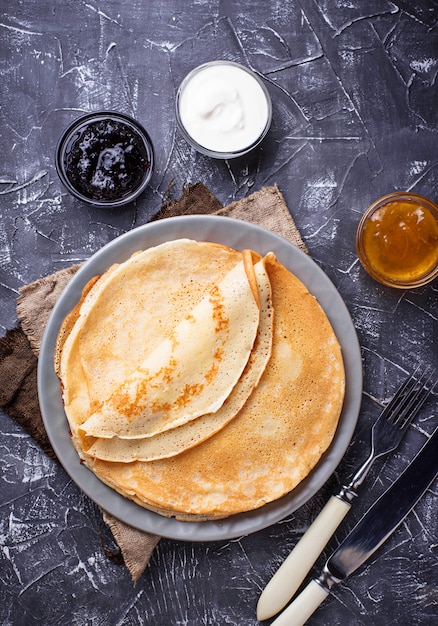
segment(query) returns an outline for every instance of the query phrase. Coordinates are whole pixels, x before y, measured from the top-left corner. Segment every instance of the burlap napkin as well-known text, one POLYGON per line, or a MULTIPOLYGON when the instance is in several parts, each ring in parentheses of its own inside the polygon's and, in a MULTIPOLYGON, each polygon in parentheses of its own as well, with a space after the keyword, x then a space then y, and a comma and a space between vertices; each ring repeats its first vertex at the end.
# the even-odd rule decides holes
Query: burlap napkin
MULTIPOLYGON (((15 328, 7 331, 6 335, 0 339, 0 407, 25 428, 51 458, 56 458, 45 431, 39 407, 37 389, 37 370, 38 356, 45 327, 54 304, 68 282, 81 265, 76 265, 38 280, 22 288, 17 301, 17 313, 20 324, 15 328)), ((307 252, 306 248, 277 186, 265 187, 246 198, 224 207, 201 182, 187 188, 179 200, 168 201, 154 219, 191 214, 214 214, 247 221, 263 226, 279 234, 307 252)), ((103 519, 110 529, 119 547, 120 554, 135 583, 143 572, 160 537, 156 535, 140 531, 115 518, 106 511, 102 511, 103 519)))

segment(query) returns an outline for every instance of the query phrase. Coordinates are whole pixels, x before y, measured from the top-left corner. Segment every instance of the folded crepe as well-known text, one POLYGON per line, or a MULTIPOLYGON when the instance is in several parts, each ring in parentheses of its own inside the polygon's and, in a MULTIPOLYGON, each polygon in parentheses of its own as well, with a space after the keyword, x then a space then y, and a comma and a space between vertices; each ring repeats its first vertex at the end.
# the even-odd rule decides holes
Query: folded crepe
POLYGON ((185 239, 166 243, 135 255, 119 266, 112 266, 102 277, 93 279, 86 287, 82 299, 65 321, 59 335, 55 365, 62 381, 64 404, 76 447, 100 458, 125 461, 146 460, 172 455, 198 443, 225 425, 239 410, 258 381, 270 355, 273 327, 270 283, 262 259, 249 251, 237 252, 215 244, 200 243, 185 239), (178 427, 196 420, 190 429, 178 427))
MULTIPOLYGON (((243 253, 210 243, 180 240, 140 253, 93 281, 61 330, 55 360, 61 380, 66 414, 71 426, 73 442, 82 460, 101 480, 140 505, 164 515, 187 521, 217 519, 257 508, 288 493, 308 475, 332 441, 342 408, 345 382, 341 349, 326 315, 306 287, 269 253, 262 261, 258 254, 243 253), (179 352, 172 353, 180 359, 181 390, 187 380, 187 363, 198 363, 198 375, 207 375, 212 369, 217 324, 205 322, 215 309, 204 305, 237 275, 243 285, 236 309, 233 302, 237 292, 224 289, 228 294, 226 309, 221 309, 219 328, 236 327, 229 342, 222 336, 223 386, 204 402, 198 393, 180 410, 178 393, 162 379, 153 392, 162 404, 168 403, 165 420, 159 412, 150 423, 140 400, 140 413, 136 412, 139 393, 127 393, 122 403, 120 389, 132 390, 133 379, 140 388, 142 374, 150 383, 151 368, 144 366, 170 337, 178 337, 179 352), (179 331, 189 317, 199 333, 186 334, 179 331), (193 357, 204 343, 210 346, 206 358, 193 357)), ((146 384, 144 398, 150 400, 150 386, 146 384)))
POLYGON ((123 439, 139 439, 152 436, 181 425, 202 415, 215 412, 222 406, 242 374, 251 353, 259 324, 259 307, 246 274, 244 261, 240 261, 188 314, 126 380, 122 382, 79 428, 87 435, 108 438, 116 436, 123 439))
POLYGON ((238 413, 253 390, 257 385, 270 357, 272 347, 273 325, 272 297, 270 283, 263 262, 256 263, 254 268, 260 303, 260 320, 254 344, 245 369, 225 402, 216 412, 203 415, 180 427, 173 428, 150 437, 131 439, 122 439, 116 436, 111 438, 102 438, 82 436, 80 430, 82 451, 92 457, 110 461, 130 462, 135 460, 148 461, 173 456, 196 445, 211 436, 223 427, 238 413))
MULTIPOLYGON (((60 331, 55 357, 55 365, 59 371, 62 366, 60 359, 68 359, 64 345, 67 339, 73 343, 77 323, 81 324, 80 337, 76 344, 87 385, 91 403, 96 405, 109 396, 157 347, 204 297, 242 258, 241 253, 213 244, 205 244, 187 240, 177 240, 137 253, 125 262, 111 266, 102 276, 94 278, 86 285, 82 299, 66 319, 60 331), (79 312, 83 316, 79 322, 79 312)), ((72 390, 66 389, 64 393, 73 394, 72 390)), ((68 375, 66 370, 61 376, 68 375)), ((75 384, 71 378, 69 384, 75 384)))

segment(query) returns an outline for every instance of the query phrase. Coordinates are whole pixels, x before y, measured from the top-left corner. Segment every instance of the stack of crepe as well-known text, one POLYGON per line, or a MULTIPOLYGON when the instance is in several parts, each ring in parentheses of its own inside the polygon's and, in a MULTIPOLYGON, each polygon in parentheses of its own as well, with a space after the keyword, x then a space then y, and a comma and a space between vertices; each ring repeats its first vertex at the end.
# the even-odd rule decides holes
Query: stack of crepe
POLYGON ((61 326, 55 353, 55 367, 61 382, 64 405, 74 445, 82 461, 105 483, 147 509, 185 521, 219 519, 258 508, 287 494, 310 473, 332 441, 340 415, 344 396, 345 377, 340 347, 325 313, 303 284, 270 253, 264 257, 251 250, 237 251, 218 244, 181 239, 138 252, 121 264, 113 266, 86 286, 80 301, 61 326))

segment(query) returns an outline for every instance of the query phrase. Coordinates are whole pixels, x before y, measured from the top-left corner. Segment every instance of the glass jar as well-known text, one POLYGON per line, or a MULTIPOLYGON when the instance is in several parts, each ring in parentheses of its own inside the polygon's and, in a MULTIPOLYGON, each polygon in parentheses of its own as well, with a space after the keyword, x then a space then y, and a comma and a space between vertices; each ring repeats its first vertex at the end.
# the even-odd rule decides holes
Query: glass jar
POLYGON ((256 73, 244 66, 230 61, 218 60, 203 64, 193 69, 183 80, 176 94, 175 109, 176 121, 182 135, 197 151, 213 158, 224 159, 235 158, 246 154, 259 145, 266 135, 270 127, 272 118, 272 103, 264 82, 256 73))
POLYGON ((132 202, 147 188, 153 172, 154 154, 152 142, 147 132, 136 120, 122 113, 108 112, 97 112, 85 115, 76 120, 65 130, 58 143, 56 151, 56 168, 61 181, 68 191, 79 200, 95 206, 107 208, 118 207, 132 202))
POLYGON ((421 195, 405 192, 395 192, 386 195, 377 200, 366 210, 359 223, 356 238, 356 248, 360 261, 365 269, 374 279, 387 286, 404 289, 421 286, 431 281, 438 276, 438 206, 421 195))

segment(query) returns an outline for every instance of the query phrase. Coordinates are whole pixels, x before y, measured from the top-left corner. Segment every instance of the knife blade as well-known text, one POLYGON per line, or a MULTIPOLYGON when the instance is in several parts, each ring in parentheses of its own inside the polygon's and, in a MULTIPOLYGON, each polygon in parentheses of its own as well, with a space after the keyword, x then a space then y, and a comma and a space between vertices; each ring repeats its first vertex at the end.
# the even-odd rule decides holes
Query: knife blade
POLYGON ((362 518, 327 561, 321 574, 318 579, 313 579, 298 597, 274 621, 270 626, 302 626, 329 594, 333 587, 355 572, 388 538, 398 527, 417 503, 438 475, 438 427, 433 434, 399 477, 380 497, 362 518))

